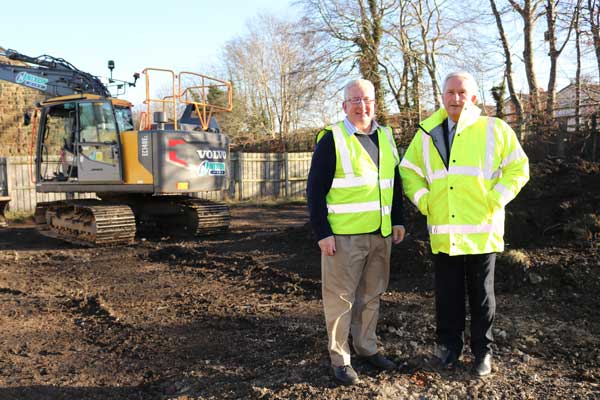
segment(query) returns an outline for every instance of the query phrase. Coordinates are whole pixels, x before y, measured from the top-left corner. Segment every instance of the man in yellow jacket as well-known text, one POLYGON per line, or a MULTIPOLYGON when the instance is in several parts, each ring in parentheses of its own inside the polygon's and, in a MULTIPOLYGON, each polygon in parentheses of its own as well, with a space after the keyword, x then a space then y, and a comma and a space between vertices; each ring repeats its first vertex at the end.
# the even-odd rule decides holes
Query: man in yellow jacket
POLYGON ((504 208, 519 192, 529 179, 528 158, 523 151, 513 130, 503 121, 497 118, 481 116, 481 110, 475 106, 477 99, 477 85, 471 74, 461 71, 447 75, 443 87, 443 107, 421 123, 400 165, 400 171, 406 195, 426 217, 434 261, 435 277, 437 354, 448 368, 458 363, 464 345, 465 313, 465 280, 471 317, 471 349, 475 359, 473 371, 476 376, 487 376, 492 370, 492 326, 495 315, 494 274, 496 253, 503 251, 504 208))
POLYGON ((350 82, 345 86, 343 108, 346 115, 345 119, 322 130, 318 135, 308 178, 307 195, 311 223, 321 251, 322 291, 324 312, 329 342, 328 346, 334 379, 340 383, 350 385, 358 382, 359 378, 352 366, 348 338, 351 331, 355 353, 379 370, 392 370, 396 365, 378 352, 376 332, 380 297, 388 285, 391 244, 402 242, 405 232, 402 220, 402 192, 398 166, 400 160, 390 128, 378 125, 375 119, 375 92, 372 82, 359 78, 350 82))

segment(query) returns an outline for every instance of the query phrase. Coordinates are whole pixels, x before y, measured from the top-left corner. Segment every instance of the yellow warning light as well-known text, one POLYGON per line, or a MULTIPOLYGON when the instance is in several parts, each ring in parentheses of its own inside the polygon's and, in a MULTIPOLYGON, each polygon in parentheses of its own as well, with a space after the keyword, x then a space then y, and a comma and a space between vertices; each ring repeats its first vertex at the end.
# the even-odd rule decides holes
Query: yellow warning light
POLYGON ((187 182, 177 182, 177 190, 188 190, 189 188, 189 183, 187 182))

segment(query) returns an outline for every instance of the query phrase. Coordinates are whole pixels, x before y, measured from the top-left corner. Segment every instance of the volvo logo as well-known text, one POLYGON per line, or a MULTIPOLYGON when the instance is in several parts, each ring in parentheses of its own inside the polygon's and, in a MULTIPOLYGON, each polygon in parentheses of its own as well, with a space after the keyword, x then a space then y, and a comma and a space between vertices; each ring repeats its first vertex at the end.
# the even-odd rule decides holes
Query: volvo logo
POLYGON ((227 155, 226 151, 218 150, 197 150, 198 156, 202 159, 226 159, 227 155))

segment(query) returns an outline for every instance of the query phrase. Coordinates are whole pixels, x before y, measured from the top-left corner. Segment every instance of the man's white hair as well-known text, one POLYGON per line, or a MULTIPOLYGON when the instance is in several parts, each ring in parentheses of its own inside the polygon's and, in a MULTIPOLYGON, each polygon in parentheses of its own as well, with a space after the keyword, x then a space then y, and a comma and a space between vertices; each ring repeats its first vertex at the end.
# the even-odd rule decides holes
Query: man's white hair
POLYGON ((347 82, 344 88, 344 100, 348 100, 349 90, 354 87, 357 86, 366 86, 372 89, 373 93, 375 92, 374 86, 372 82, 368 80, 364 79, 355 79, 348 82, 347 82))
POLYGON ((462 71, 458 71, 452 72, 445 77, 443 84, 443 94, 445 91, 447 86, 447 82, 452 78, 459 78, 465 81, 468 85, 469 91, 473 94, 478 95, 478 85, 474 77, 468 72, 460 70, 462 71))

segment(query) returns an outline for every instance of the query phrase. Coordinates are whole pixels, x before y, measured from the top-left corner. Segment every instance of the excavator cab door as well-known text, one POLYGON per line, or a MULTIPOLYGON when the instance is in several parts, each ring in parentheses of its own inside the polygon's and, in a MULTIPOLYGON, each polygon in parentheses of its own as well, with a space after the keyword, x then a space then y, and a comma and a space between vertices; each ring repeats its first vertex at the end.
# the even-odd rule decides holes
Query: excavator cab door
POLYGON ((78 107, 79 125, 78 123, 77 161, 78 181, 83 182, 118 182, 122 180, 121 174, 118 129, 112 105, 109 101, 97 101, 93 102, 79 102, 78 107))

